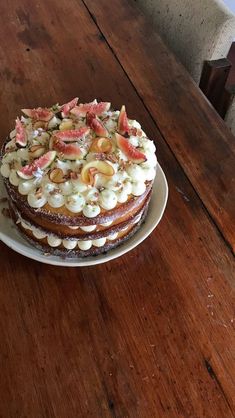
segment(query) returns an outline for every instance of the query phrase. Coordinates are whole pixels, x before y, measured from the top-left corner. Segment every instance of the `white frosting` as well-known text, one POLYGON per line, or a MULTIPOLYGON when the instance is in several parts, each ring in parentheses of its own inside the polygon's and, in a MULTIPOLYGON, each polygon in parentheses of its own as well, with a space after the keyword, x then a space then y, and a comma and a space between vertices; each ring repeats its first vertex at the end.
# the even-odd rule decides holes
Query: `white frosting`
POLYGON ((79 227, 82 228, 80 229, 86 232, 91 232, 95 230, 97 226, 96 225, 93 225, 89 226, 85 226, 81 227, 83 226, 79 227))
POLYGON ((142 214, 139 214, 136 219, 134 223, 135 224, 139 222, 141 218, 142 214))
POLYGON ((134 196, 138 196, 142 195, 145 191, 146 190, 146 186, 144 182, 142 181, 138 181, 140 182, 134 182, 132 185, 132 193, 134 196))
POLYGON ((40 208, 44 206, 46 204, 47 200, 46 196, 43 194, 37 194, 36 191, 33 191, 29 193, 27 199, 30 206, 34 208, 40 208))
POLYGON ((99 201, 102 207, 107 210, 113 209, 116 206, 117 202, 117 197, 115 193, 111 190, 103 190, 100 194, 100 196, 99 201))
POLYGON ((3 158, 3 163, 9 163, 15 160, 17 161, 17 152, 15 151, 11 151, 13 152, 10 152, 4 155, 3 158))
POLYGON ((117 149, 116 154, 120 160, 124 161, 128 161, 128 157, 123 153, 125 152, 123 152, 119 149, 117 149))
POLYGON ((10 167, 8 163, 5 163, 1 165, 0 171, 3 177, 8 178, 10 175, 10 167))
POLYGON ((141 129, 141 127, 140 123, 135 120, 131 120, 129 119, 128 121, 130 126, 138 129, 141 129))
POLYGON ((117 126, 117 122, 114 120, 110 118, 108 120, 104 122, 104 125, 109 131, 114 132, 116 130, 117 126))
POLYGON ((62 241, 61 239, 57 237, 52 235, 48 235, 47 238, 48 245, 52 247, 57 247, 61 245, 62 241))
POLYGON ((110 226, 113 222, 114 221, 110 221, 105 223, 100 224, 101 226, 106 227, 110 226))
POLYGON ((50 195, 47 198, 48 203, 51 207, 56 208, 62 207, 65 204, 66 200, 65 196, 64 196, 60 193, 54 193, 50 195))
POLYGON ((143 170, 139 165, 135 164, 132 165, 126 168, 126 170, 128 174, 133 181, 139 181, 143 179, 143 170))
POLYGON ((87 189, 87 185, 81 182, 81 180, 78 179, 70 181, 72 182, 73 190, 74 194, 76 192, 82 193, 86 191, 87 189))
MULTIPOLYGON (((108 237, 104 237, 93 240, 89 240, 81 241, 74 239, 62 239, 57 236, 52 234, 48 234, 44 231, 33 226, 23 220, 23 219, 19 218, 18 222, 20 222, 23 228, 27 230, 31 230, 35 238, 40 240, 46 238, 49 246, 54 247, 62 246, 69 250, 75 249, 77 245, 78 248, 85 251, 91 248, 92 245, 96 247, 100 247, 104 246, 107 240, 116 240, 120 234, 118 232, 112 233, 108 237)), ((128 226, 124 228, 123 227, 122 231, 128 230, 128 226)), ((139 220, 141 215, 135 221, 136 224, 139 220)), ((93 231, 96 227, 96 225, 93 226, 93 231)), ((85 230, 85 227, 81 227, 81 229, 85 230)), ((79 228, 77 227, 69 227, 72 228, 79 228)))
POLYGON ((122 191, 126 193, 127 194, 131 194, 132 190, 132 185, 130 181, 126 181, 123 183, 122 190, 122 191))
POLYGON ((56 127, 61 123, 61 120, 55 116, 49 121, 48 126, 49 127, 47 128, 52 129, 56 127))
POLYGON ((120 203, 125 203, 128 199, 128 194, 123 190, 121 190, 121 191, 117 193, 117 201, 120 203))
POLYGON ((133 146, 138 147, 139 145, 139 138, 135 136, 130 135, 132 136, 129 137, 129 141, 133 146))
POLYGON ((118 233, 116 233, 118 232, 114 233, 108 236, 107 239, 110 240, 114 240, 118 237, 118 233))
POLYGON ((65 204, 68 210, 69 210, 74 213, 78 213, 82 211, 84 207, 85 203, 85 200, 82 194, 80 193, 76 194, 74 194, 69 196, 65 204))
POLYGON ((59 187, 61 191, 63 194, 63 195, 67 196, 73 193, 73 185, 71 181, 67 181, 65 182, 60 184, 59 187))
POLYGON ((147 151, 151 153, 155 153, 156 149, 154 142, 149 140, 150 139, 145 138, 141 138, 140 141, 140 143, 145 151, 147 151))
POLYGON ((28 150, 24 148, 21 148, 17 150, 17 157, 18 157, 22 160, 23 160, 27 161, 29 157, 29 152, 28 150))
POLYGON ((92 241, 92 245, 94 245, 96 247, 100 247, 104 246, 106 242, 106 238, 104 236, 103 238, 97 239, 92 241))
POLYGON ((85 251, 90 249, 92 245, 92 241, 90 240, 86 240, 88 241, 78 241, 78 245, 79 249, 85 251))
POLYGON ((150 167, 155 167, 157 164, 157 159, 155 153, 154 153, 150 151, 146 151, 145 154, 147 158, 146 165, 148 165, 150 167))
POLYGON ((77 160, 75 161, 71 161, 70 164, 71 164, 70 169, 74 171, 74 172, 78 172, 81 167, 82 169, 82 167, 86 162, 86 160, 77 160))
POLYGON ((37 180, 35 179, 30 179, 32 180, 22 181, 20 182, 18 188, 19 193, 22 195, 27 195, 35 188, 37 184, 37 180))
POLYGON ((15 147, 15 139, 13 139, 7 143, 5 148, 6 150, 12 147, 15 147))
POLYGON ((49 195, 56 190, 57 188, 58 190, 58 185, 54 184, 56 183, 49 182, 45 182, 45 184, 42 184, 43 193, 47 196, 51 196, 49 195))
POLYGON ((154 168, 149 167, 149 168, 144 169, 143 171, 145 180, 148 181, 152 181, 155 177, 156 173, 156 169, 154 168))
POLYGON ((109 177, 103 176, 105 175, 100 174, 96 173, 98 174, 95 174, 95 184, 94 184, 96 188, 105 187, 107 187, 107 184, 109 180, 109 177))
POLYGON ((77 240, 72 240, 64 239, 62 242, 63 246, 67 249, 70 250, 74 249, 77 245, 77 240))
POLYGON ((20 179, 16 172, 16 170, 11 170, 9 178, 10 183, 14 186, 18 186, 20 182, 20 179))
POLYGON ((32 231, 33 234, 36 239, 42 239, 46 237, 47 235, 46 233, 36 228, 33 228, 32 231))
POLYGON ((113 191, 117 191, 121 189, 120 188, 122 187, 122 184, 119 178, 118 172, 117 174, 116 174, 108 181, 107 182, 105 186, 108 190, 109 189, 113 191))
POLYGON ((28 230, 32 230, 32 228, 26 223, 22 220, 21 221, 21 225, 22 225, 24 229, 28 230))
POLYGON ((89 189, 88 190, 86 194, 86 202, 97 202, 99 198, 99 192, 97 188, 93 187, 89 189))
POLYGON ((92 218, 98 216, 100 212, 100 207, 98 205, 94 205, 86 204, 83 209, 83 212, 84 216, 89 217, 87 218, 92 218))

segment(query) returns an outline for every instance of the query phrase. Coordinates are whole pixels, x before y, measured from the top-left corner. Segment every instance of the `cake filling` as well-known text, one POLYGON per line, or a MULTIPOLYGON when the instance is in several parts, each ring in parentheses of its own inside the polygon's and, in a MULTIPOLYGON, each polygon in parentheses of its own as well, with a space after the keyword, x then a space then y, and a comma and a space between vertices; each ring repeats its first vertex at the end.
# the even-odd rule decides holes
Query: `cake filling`
POLYGON ((63 247, 69 250, 75 249, 77 247, 82 250, 88 250, 93 246, 97 247, 101 247, 105 245, 107 241, 113 241, 115 240, 126 231, 134 225, 139 222, 141 218, 141 213, 135 220, 134 222, 129 225, 118 232, 111 234, 106 237, 102 237, 94 240, 85 240, 67 239, 63 239, 53 234, 48 234, 40 229, 33 226, 29 223, 21 219, 18 220, 17 223, 20 223, 23 229, 31 231, 32 235, 38 240, 46 239, 48 245, 53 248, 58 247, 63 247))

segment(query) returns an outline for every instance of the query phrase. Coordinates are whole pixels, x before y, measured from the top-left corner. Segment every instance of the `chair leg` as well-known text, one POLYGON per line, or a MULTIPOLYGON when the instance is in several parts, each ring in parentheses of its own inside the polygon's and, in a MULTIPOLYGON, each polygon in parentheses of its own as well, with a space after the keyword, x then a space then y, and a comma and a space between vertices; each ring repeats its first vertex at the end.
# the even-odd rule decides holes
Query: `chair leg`
POLYGON ((231 67, 231 62, 227 58, 223 59, 210 61, 205 61, 199 86, 204 94, 222 117, 226 114, 226 102, 229 107, 229 101, 225 98, 223 102, 223 106, 221 106, 221 99, 224 94, 225 90, 225 86, 231 67))
POLYGON ((219 105, 218 106, 217 110, 220 115, 223 119, 226 119, 226 115, 229 110, 232 103, 234 99, 235 95, 235 85, 226 85, 224 90, 222 93, 219 105))

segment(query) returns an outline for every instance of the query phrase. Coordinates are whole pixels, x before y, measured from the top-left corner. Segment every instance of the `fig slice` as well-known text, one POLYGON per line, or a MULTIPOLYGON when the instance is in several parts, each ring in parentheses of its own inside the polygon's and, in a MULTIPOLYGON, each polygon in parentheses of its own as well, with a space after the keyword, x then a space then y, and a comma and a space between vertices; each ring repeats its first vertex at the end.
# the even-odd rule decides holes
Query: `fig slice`
POLYGON ((57 138, 65 142, 73 142, 77 141, 88 134, 90 132, 90 128, 85 126, 78 129, 61 131, 56 133, 55 135, 56 137, 57 138))
POLYGON ((25 128, 23 124, 18 117, 16 120, 15 131, 16 129, 16 138, 15 140, 18 145, 23 146, 23 147, 27 145, 27 134, 25 128))
POLYGON ((29 152, 30 157, 35 158, 33 159, 38 158, 41 156, 45 153, 45 147, 43 145, 39 144, 38 145, 34 145, 30 147, 29 152))
POLYGON ((63 118, 68 116, 71 110, 76 106, 78 101, 78 97, 77 97, 73 99, 67 103, 63 104, 60 109, 62 114, 62 116, 63 118))
POLYGON ((99 137, 101 138, 97 138, 92 141, 92 144, 89 151, 91 152, 102 153, 110 153, 112 150, 113 146, 111 141, 109 138, 99 137))
POLYGON ((37 107, 39 108, 31 109, 21 109, 24 114, 31 118, 35 120, 48 122, 54 115, 54 113, 50 110, 46 108, 45 108, 37 107))
POLYGON ((111 103, 109 102, 103 102, 97 103, 96 100, 95 101, 88 103, 83 104, 79 104, 79 105, 74 107, 71 111, 71 113, 78 117, 85 117, 88 111, 89 112, 93 113, 97 116, 99 116, 110 109, 111 103))
POLYGON ((60 158, 64 159, 73 160, 80 159, 84 156, 83 155, 82 151, 78 145, 72 143, 68 144, 65 143, 61 140, 55 137, 54 136, 50 142, 50 148, 54 149, 57 153, 60 158))
POLYGON ((146 156, 130 143, 128 139, 117 133, 115 134, 118 147, 120 148, 123 153, 127 156, 129 160, 134 162, 137 163, 141 163, 147 160, 146 156))
POLYGON ((94 131, 97 136, 103 137, 107 137, 108 135, 108 131, 102 123, 97 117, 94 113, 88 112, 86 118, 87 125, 94 131))
POLYGON ((54 169, 50 171, 49 175, 49 179, 53 182, 57 184, 60 184, 65 182, 66 180, 65 176, 64 178, 64 173, 62 169, 58 168, 54 168, 54 169))
POLYGON ((82 181, 86 184, 94 185, 94 180, 95 174, 99 173, 105 175, 105 176, 110 177, 114 175, 114 170, 112 166, 112 165, 105 161, 100 161, 96 160, 88 163, 84 166, 81 172, 81 177, 82 181))
POLYGON ((123 105, 120 111, 120 112, 118 120, 118 124, 117 129, 119 133, 123 135, 123 134, 128 133, 130 128, 129 127, 127 115, 126 110, 124 105, 123 105))
POLYGON ((43 170, 49 166, 54 160, 56 156, 56 152, 54 151, 48 151, 48 152, 39 158, 33 161, 33 163, 27 165, 18 170, 17 173, 20 177, 24 179, 28 179, 32 178, 37 171, 38 170, 43 170))

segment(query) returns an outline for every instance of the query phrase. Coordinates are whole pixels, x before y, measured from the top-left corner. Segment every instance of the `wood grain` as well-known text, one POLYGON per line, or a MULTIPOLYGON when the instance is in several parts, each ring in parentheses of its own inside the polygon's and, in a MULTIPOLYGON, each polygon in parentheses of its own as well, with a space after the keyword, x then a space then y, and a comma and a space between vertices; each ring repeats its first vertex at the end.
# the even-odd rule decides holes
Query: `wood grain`
POLYGON ((234 232, 235 216, 234 176, 235 158, 235 142, 233 136, 213 108, 209 106, 203 95, 195 85, 188 74, 164 45, 157 33, 137 7, 133 0, 116 0, 109 2, 102 0, 95 2, 91 0, 84 0, 84 3, 117 57, 132 83, 136 88, 144 104, 151 113, 165 139, 177 158, 218 227, 232 249, 235 250, 235 236, 234 232))
MULTIPOLYGON (((157 418, 161 417, 230 418, 234 417, 234 300, 234 261, 229 250, 176 159, 157 129, 156 125, 83 4, 74 0, 33 3, 28 0, 15 1, 1 5, 0 46, 0 80, 2 91, 0 106, 2 139, 9 130, 12 122, 21 107, 62 102, 78 94, 83 101, 98 97, 112 101, 114 108, 126 103, 130 116, 138 118, 151 138, 156 138, 159 159, 166 173, 170 189, 169 201, 165 216, 159 226, 145 242, 128 254, 107 264, 86 268, 62 268, 40 264, 25 258, 0 244, 1 279, 0 306, 0 417, 28 417, 157 418)), ((187 128, 192 124, 189 118, 187 128)))

